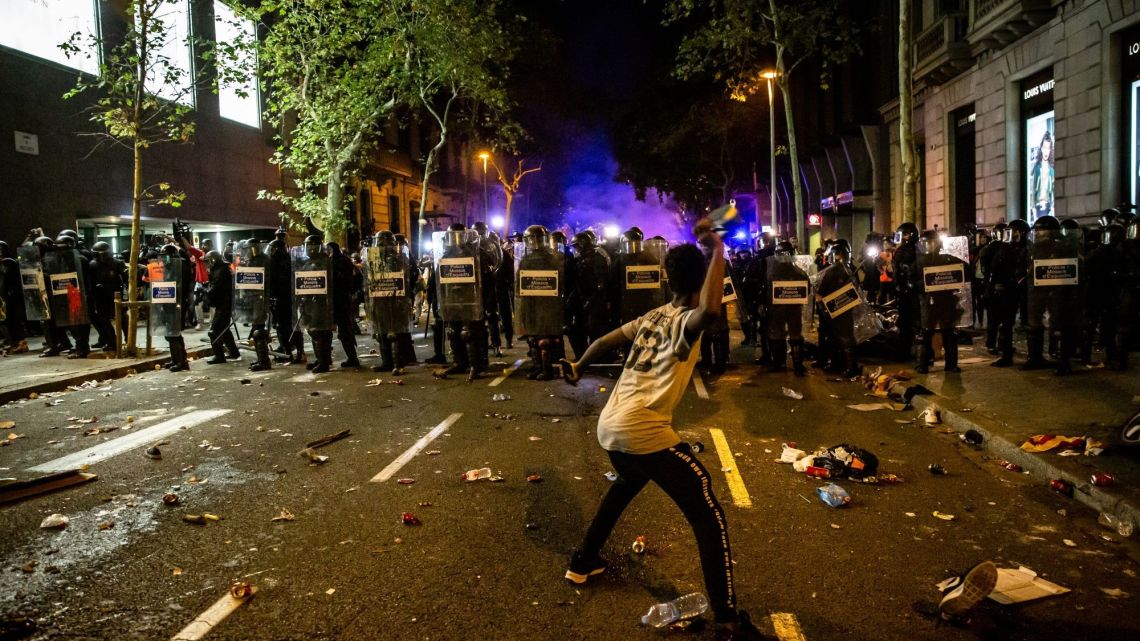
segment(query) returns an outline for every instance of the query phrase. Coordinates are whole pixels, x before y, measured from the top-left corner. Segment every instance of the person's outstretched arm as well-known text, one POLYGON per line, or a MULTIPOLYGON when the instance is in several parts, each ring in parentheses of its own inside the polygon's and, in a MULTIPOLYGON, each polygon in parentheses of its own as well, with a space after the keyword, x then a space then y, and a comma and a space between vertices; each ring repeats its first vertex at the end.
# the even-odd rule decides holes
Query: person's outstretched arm
POLYGON ((564 358, 560 362, 564 379, 571 384, 576 384, 584 370, 592 363, 613 350, 633 342, 623 334, 622 328, 619 327, 591 343, 586 350, 577 361, 570 361, 564 358))
POLYGON ((724 273, 725 265, 723 240, 712 230, 711 224, 706 220, 701 220, 694 229, 699 243, 711 250, 711 259, 707 269, 697 308, 688 318, 685 327, 686 338, 691 342, 703 331, 712 326, 720 316, 724 284, 724 273))

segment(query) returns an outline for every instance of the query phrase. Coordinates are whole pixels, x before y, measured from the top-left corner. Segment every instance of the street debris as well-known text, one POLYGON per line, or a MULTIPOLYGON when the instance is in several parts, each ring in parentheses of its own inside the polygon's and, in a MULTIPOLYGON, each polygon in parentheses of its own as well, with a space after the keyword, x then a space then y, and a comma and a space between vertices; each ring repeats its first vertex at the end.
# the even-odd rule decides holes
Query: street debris
POLYGON ((847 408, 862 412, 868 412, 882 410, 903 411, 907 407, 902 404, 886 402, 876 402, 874 403, 850 404, 846 405, 847 408))
POLYGON ((934 517, 944 521, 952 521, 956 519, 956 516, 952 514, 944 513, 936 510, 931 513, 934 517))
POLYGON ((541 483, 543 480, 543 476, 536 474, 531 474, 526 477, 526 481, 530 483, 541 483))
POLYGON ((396 481, 398 485, 411 485, 415 483, 415 478, 401 478, 396 481))
POLYGON ((115 431, 121 428, 115 426, 104 426, 100 427, 90 428, 83 432, 83 436, 92 436, 115 431))
POLYGON ((329 460, 329 456, 318 454, 313 448, 306 447, 298 452, 300 457, 309 461, 310 465, 319 465, 323 464, 329 460))
POLYGON ((1100 487, 1107 487, 1115 484, 1115 478, 1112 474, 1103 472, 1096 472, 1091 475, 1090 480, 1092 485, 1100 487))
POLYGON ((188 523, 201 525, 205 525, 207 522, 203 515, 197 514, 183 514, 181 518, 182 521, 188 523))
POLYGON ((947 475, 947 470, 941 465, 936 463, 928 465, 928 471, 933 475, 938 476, 947 475))
POLYGON ((15 427, 16 423, 17 422, 8 420, 9 421, 0 421, 0 429, 9 429, 15 427))
POLYGON ((990 599, 1002 605, 1009 605, 1067 593, 1068 589, 1039 577, 1035 571, 1023 566, 1016 568, 999 568, 997 582, 994 589, 989 595, 990 599))
POLYGON ((633 552, 637 554, 644 554, 646 547, 646 540, 645 536, 639 535, 635 539, 631 547, 633 552))
POLYGON ((351 430, 344 430, 340 432, 319 438, 306 444, 306 448, 311 448, 313 449, 321 447, 351 436, 351 430))
POLYGON ((285 508, 281 508, 279 514, 271 519, 271 522, 279 522, 294 521, 296 518, 294 514, 289 510, 285 508))
POLYGON ((1077 547, 1077 543, 1070 539, 1063 539, 1062 541, 1065 546, 1069 547, 1077 547))
POLYGON ((784 396, 791 398, 795 400, 801 400, 804 398, 803 394, 796 391, 790 388, 786 387, 782 387, 781 391, 784 396))
POLYGON ((923 411, 921 415, 925 424, 928 426, 935 426, 941 424, 941 413, 937 405, 931 404, 923 411))
POLYGON ((156 460, 162 460, 162 454, 160 450, 157 446, 150 446, 145 452, 145 454, 148 458, 156 460))
POLYGON ((162 500, 163 504, 169 506, 176 506, 180 504, 180 498, 176 494, 172 493, 167 493, 163 495, 162 500))
POLYGON ((441 450, 431 450, 424 453, 427 455, 430 456, 436 456, 441 454, 441 450))
POLYGON ((500 393, 493 394, 491 401, 495 402, 506 401, 511 400, 511 396, 507 394, 500 393))
POLYGON ((541 441, 542 437, 533 435, 528 437, 528 441, 534 442, 541 441))
POLYGON ((1104 444, 1087 436, 1074 437, 1070 436, 1046 434, 1038 434, 1030 437, 1020 447, 1023 451, 1038 453, 1049 451, 1060 448, 1062 449, 1061 455, 1066 455, 1066 452, 1074 452, 1067 455, 1077 455, 1082 452, 1086 456, 1098 456, 1104 452, 1104 444))
POLYGON ((1110 598, 1126 598, 1130 596, 1129 593, 1125 592, 1118 588, 1108 588, 1100 587, 1101 592, 1110 598))
POLYGON ((417 516, 410 512, 403 512, 401 516, 402 523, 406 526, 418 526, 423 524, 417 516))
POLYGON ((841 487, 833 483, 829 483, 828 485, 817 488, 817 492, 822 502, 834 508, 842 507, 850 503, 852 499, 848 493, 841 487))
POLYGON ((612 482, 618 480, 618 474, 612 471, 607 471, 604 475, 606 479, 612 482))
POLYGON ((806 452, 795 448, 786 443, 782 444, 783 449, 780 458, 778 462, 792 464, 806 456, 806 452))
POLYGON ((812 454, 798 458, 793 463, 793 470, 818 478, 848 478, 859 480, 875 476, 878 470, 878 459, 874 454, 866 450, 847 444, 841 444, 830 448, 818 450, 812 454))
POLYGON ((1061 495, 1071 498, 1074 493, 1074 487, 1072 483, 1062 479, 1052 479, 1049 484, 1050 488, 1055 492, 1061 495))
POLYGON ((477 469, 472 469, 461 475, 461 481, 469 482, 487 479, 491 479, 493 475, 492 470, 488 467, 477 469))
POLYGON ((1098 524, 1104 527, 1117 532, 1122 537, 1127 538, 1132 535, 1134 529, 1131 520, 1127 519, 1122 519, 1113 515, 1105 513, 1100 513, 1097 520, 1098 524))
POLYGON ((53 513, 42 520, 39 528, 48 529, 61 529, 66 528, 69 523, 69 518, 63 514, 57 513, 53 513))
POLYGON ((958 437, 966 443, 973 446, 980 446, 983 444, 984 438, 980 432, 974 429, 969 429, 958 437))
POLYGON ((1002 460, 997 464, 1001 467, 1009 471, 1018 473, 1023 472, 1023 467, 1013 462, 1002 460))
POLYGON ((85 472, 80 469, 74 469, 24 480, 10 479, 0 479, 0 505, 95 480, 98 479, 97 475, 85 472))

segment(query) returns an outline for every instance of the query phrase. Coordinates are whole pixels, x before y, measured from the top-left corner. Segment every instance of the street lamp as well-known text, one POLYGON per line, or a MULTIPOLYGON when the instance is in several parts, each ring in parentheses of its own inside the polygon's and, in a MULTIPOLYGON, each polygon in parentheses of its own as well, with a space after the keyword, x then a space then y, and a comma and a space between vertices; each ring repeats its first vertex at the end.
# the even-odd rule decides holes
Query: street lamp
MULTIPOLYGON (((776 175, 775 160, 775 126, 774 103, 773 80, 779 75, 777 71, 769 69, 761 72, 759 76, 766 80, 768 97, 770 122, 770 182, 769 189, 770 193, 771 223, 773 230, 777 229, 776 197, 775 188, 776 175)), ((793 167, 793 177, 795 171, 793 167)))
POLYGON ((491 155, 489 151, 484 150, 478 153, 478 158, 482 160, 483 170, 483 176, 482 180, 483 184, 484 200, 484 211, 483 220, 486 221, 488 213, 488 202, 489 204, 487 185, 487 166, 491 155))

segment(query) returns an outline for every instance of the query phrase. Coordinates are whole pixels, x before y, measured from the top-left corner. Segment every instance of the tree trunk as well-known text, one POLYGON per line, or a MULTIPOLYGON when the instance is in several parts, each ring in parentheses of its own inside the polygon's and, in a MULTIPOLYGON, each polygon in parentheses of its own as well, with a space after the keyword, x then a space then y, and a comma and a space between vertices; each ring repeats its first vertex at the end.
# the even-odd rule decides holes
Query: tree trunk
POLYGON ((141 167, 142 161, 141 146, 137 138, 133 145, 133 186, 131 247, 128 265, 129 280, 128 285, 128 313, 126 355, 133 357, 137 355, 137 333, 139 314, 137 304, 139 296, 138 287, 138 273, 140 246, 140 224, 142 189, 141 167))
MULTIPOLYGON (((339 166, 330 170, 327 180, 326 211, 326 216, 331 220, 344 215, 343 211, 345 196, 343 184, 343 169, 339 166)), ((322 227, 329 227, 327 221, 322 227)))
MULTIPOLYGON (((781 68, 779 83, 784 102, 790 165, 794 199, 794 210, 797 245, 802 252, 808 248, 805 232, 805 224, 803 195, 799 172, 798 149, 794 122, 792 102, 789 83, 781 68)), ((782 56, 778 56, 778 67, 782 67, 782 56)))
POLYGON ((910 0, 899 0, 899 50, 898 54, 899 70, 899 140, 903 179, 902 190, 902 221, 915 222, 916 206, 916 196, 915 192, 917 175, 912 130, 912 36, 910 20, 910 0))
POLYGON ((421 189, 420 210, 418 214, 418 220, 421 225, 425 219, 424 216, 427 206, 429 187, 429 180, 434 171, 435 158, 445 145, 447 133, 446 127, 441 130, 438 142, 429 150, 425 159, 423 179, 421 189))
POLYGON ((504 235, 509 234, 511 217, 511 212, 514 194, 514 192, 504 186, 505 204, 504 224, 503 231, 504 235))

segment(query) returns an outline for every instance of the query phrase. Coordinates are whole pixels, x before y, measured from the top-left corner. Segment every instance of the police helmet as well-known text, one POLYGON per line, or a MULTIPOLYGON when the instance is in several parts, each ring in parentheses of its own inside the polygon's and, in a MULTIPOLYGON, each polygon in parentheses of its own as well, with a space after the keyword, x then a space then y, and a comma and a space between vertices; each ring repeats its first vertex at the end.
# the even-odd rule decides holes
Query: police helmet
POLYGON ((913 222, 907 221, 899 225, 895 234, 895 243, 913 242, 917 241, 919 232, 917 226, 913 222))
POLYGON ((162 254, 169 256, 178 256, 178 247, 173 244, 167 244, 162 247, 162 254))
POLYGON ((775 255, 782 256, 795 256, 795 249, 791 242, 786 240, 778 242, 775 248, 775 255))
POLYGON ((377 247, 384 248, 393 248, 397 246, 397 240, 395 234, 388 230, 383 230, 375 233, 374 241, 377 247))
POLYGON ((594 247, 596 237, 591 230, 576 233, 571 244, 579 253, 594 247))
POLYGON ((1061 231, 1061 225, 1056 217, 1049 215, 1037 217, 1032 227, 1033 231, 1061 231))
POLYGON ((306 237, 304 243, 308 258, 313 259, 323 251, 322 237, 314 234, 306 237))
POLYGON ((636 227, 632 227, 622 235, 621 242, 621 251, 625 254, 634 254, 640 252, 643 247, 644 235, 642 231, 636 227))
POLYGON ((76 244, 73 236, 61 233, 55 241, 55 244, 64 248, 75 248, 76 244))
POLYGON ((210 269, 215 269, 226 264, 226 262, 222 254, 216 250, 211 250, 205 254, 204 259, 210 269))
POLYGON ((472 227, 481 238, 487 237, 488 233, 488 227, 486 223, 487 222, 479 221, 474 223, 473 223, 472 227))
POLYGON ((92 247, 92 251, 98 254, 103 255, 109 255, 111 252, 111 247, 106 241, 100 241, 95 243, 92 247))
POLYGON ((536 250, 545 247, 549 247, 550 240, 550 236, 547 229, 541 225, 531 225, 525 231, 523 238, 528 250, 536 250))
POLYGON ((850 245, 846 239, 837 239, 831 244, 826 253, 830 261, 846 262, 850 259, 851 253, 850 245))

